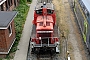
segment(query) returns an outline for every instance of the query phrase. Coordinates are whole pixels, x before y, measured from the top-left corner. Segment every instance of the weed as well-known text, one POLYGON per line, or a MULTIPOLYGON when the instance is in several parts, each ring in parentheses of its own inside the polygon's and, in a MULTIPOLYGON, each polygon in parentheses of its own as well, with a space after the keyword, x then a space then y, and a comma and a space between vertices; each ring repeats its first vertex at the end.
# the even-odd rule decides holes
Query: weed
POLYGON ((2 60, 1 57, 0 60, 2 60))

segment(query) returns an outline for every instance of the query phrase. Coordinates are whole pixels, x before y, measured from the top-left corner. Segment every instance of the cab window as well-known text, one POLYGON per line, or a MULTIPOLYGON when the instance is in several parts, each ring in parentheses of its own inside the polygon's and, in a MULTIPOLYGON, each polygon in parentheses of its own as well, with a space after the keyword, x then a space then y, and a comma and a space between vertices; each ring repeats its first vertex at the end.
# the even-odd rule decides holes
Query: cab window
POLYGON ((47 14, 53 14, 53 11, 49 9, 47 9, 47 14))
POLYGON ((42 9, 38 10, 36 10, 36 14, 42 14, 42 9))

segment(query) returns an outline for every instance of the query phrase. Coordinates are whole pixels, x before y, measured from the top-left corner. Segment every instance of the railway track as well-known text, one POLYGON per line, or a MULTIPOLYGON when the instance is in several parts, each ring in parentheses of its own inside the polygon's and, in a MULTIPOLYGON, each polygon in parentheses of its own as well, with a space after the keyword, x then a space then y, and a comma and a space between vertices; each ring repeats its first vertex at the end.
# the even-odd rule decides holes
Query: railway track
POLYGON ((55 54, 52 56, 49 54, 44 54, 44 53, 39 55, 33 54, 31 54, 31 45, 29 41, 29 43, 27 55, 27 59, 25 60, 66 60, 67 58, 66 54, 67 50, 67 40, 64 36, 63 39, 61 40, 63 40, 61 49, 62 51, 61 50, 62 54, 61 53, 59 54, 55 54), (63 53, 63 57, 62 55, 63 53))
MULTIPOLYGON (((62 50, 60 54, 55 54, 52 56, 49 54, 44 55, 44 52, 43 55, 39 54, 41 55, 31 54, 31 40, 29 43, 27 55, 27 60, 67 60, 67 55, 66 57, 67 49, 67 38, 66 40, 65 36, 62 37, 65 37, 61 40, 64 41, 62 43, 62 47, 59 48, 62 50), (62 54, 63 54, 63 55, 62 56, 62 54)), ((32 35, 32 34, 31 33, 31 35, 32 35)))
POLYGON ((37 60, 52 60, 52 57, 48 54, 46 55, 39 55, 37 58, 37 60))

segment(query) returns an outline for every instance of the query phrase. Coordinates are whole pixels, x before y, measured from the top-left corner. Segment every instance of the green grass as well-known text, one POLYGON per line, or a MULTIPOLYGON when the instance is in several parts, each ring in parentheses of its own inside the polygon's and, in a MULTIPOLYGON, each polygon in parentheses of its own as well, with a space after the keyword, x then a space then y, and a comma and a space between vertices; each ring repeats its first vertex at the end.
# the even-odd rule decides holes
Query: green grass
POLYGON ((1 57, 0 60, 2 60, 1 57))
POLYGON ((24 25, 27 15, 29 8, 27 5, 21 4, 14 10, 17 11, 18 11, 18 13, 15 19, 14 20, 15 24, 16 36, 16 40, 10 52, 15 52, 17 50, 17 46, 19 42, 22 32, 24 25))
POLYGON ((33 1, 31 0, 27 0, 27 3, 31 3, 33 1))

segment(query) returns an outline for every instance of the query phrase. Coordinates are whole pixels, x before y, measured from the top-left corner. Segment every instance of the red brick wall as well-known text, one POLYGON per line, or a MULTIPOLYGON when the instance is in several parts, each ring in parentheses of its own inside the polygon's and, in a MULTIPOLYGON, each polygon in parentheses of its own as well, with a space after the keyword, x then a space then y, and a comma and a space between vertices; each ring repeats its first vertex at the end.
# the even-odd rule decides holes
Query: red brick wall
POLYGON ((11 46, 12 43, 15 38, 15 29, 14 22, 13 20, 11 24, 12 30, 12 34, 9 38, 9 33, 8 29, 5 30, 6 40, 7 48, 7 52, 11 46))
POLYGON ((15 38, 15 29, 14 22, 13 20, 11 24, 12 30, 12 34, 9 38, 9 33, 8 29, 4 29, 2 30, 1 28, 0 33, 0 52, 8 52, 9 48, 10 50, 11 45, 15 38))
POLYGON ((6 42, 5 39, 6 41, 5 34, 5 30, 0 30, 0 52, 6 51, 6 50, 7 45, 6 47, 6 42))

